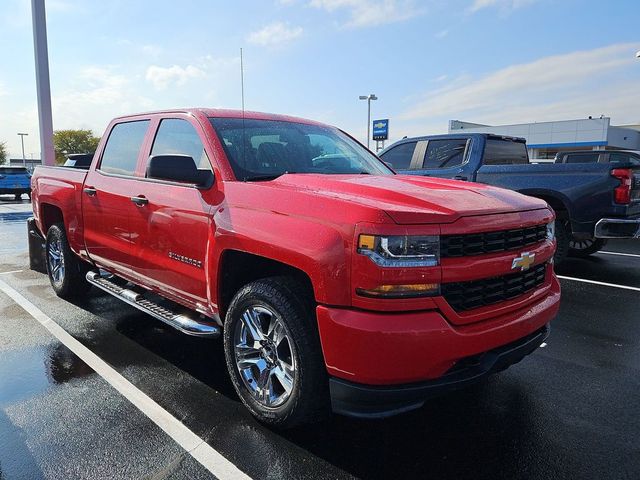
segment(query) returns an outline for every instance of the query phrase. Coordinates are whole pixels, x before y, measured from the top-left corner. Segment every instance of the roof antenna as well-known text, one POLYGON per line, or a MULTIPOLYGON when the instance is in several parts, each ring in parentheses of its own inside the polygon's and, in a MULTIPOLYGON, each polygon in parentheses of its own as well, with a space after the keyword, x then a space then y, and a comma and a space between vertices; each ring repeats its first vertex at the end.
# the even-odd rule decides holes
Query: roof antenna
POLYGON ((241 46, 240 51, 240 58, 241 80, 241 98, 242 108, 243 120, 244 118, 245 105, 244 94, 244 78, 243 57, 243 49, 241 46))
POLYGON ((244 180, 246 181, 247 164, 246 159, 246 147, 245 124, 245 110, 244 87, 244 78, 243 55, 243 49, 241 46, 240 51, 240 62, 241 84, 241 95, 242 117, 242 154, 243 168, 245 172, 245 176, 244 180))

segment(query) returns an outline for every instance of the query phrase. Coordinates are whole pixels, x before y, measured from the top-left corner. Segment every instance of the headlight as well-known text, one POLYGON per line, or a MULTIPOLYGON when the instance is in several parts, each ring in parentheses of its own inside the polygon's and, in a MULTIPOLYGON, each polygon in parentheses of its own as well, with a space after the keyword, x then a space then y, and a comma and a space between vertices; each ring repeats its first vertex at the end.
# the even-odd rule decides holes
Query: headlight
POLYGON ((440 247, 440 241, 439 236, 377 236, 364 234, 359 236, 358 243, 358 253, 368 256, 375 264, 385 267, 430 267, 439 265, 440 247))
POLYGON ((547 240, 553 240, 555 237, 555 221, 550 221, 546 226, 546 231, 547 235, 546 236, 547 240))

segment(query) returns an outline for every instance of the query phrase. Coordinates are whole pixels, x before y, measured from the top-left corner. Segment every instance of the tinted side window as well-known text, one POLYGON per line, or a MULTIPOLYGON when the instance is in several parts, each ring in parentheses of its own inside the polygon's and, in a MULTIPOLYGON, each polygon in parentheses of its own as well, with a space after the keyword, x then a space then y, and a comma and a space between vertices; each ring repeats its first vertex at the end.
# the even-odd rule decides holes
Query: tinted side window
POLYGON ((431 140, 428 142, 423 165, 423 168, 447 168, 461 165, 464 161, 464 153, 466 149, 467 139, 447 139, 445 140, 431 140))
POLYGON ((597 163, 599 158, 599 153, 582 153, 580 154, 572 154, 566 155, 564 163, 597 163))
POLYGON ((392 168, 396 170, 409 169, 413 155, 417 142, 407 142, 392 148, 386 152, 381 157, 384 161, 388 163, 392 168))
POLYGON ((188 155, 193 158, 199 169, 205 169, 210 170, 211 168, 201 140, 196 130, 187 120, 179 119, 162 119, 152 147, 151 155, 174 154, 188 155))
POLYGON ((528 164, 528 155, 525 143, 507 140, 487 139, 484 152, 483 164, 488 165, 501 165, 524 164, 528 164))
POLYGON ((139 153, 149 124, 149 120, 143 120, 117 124, 112 128, 104 151, 102 157, 100 168, 103 172, 126 175, 134 175, 139 153))

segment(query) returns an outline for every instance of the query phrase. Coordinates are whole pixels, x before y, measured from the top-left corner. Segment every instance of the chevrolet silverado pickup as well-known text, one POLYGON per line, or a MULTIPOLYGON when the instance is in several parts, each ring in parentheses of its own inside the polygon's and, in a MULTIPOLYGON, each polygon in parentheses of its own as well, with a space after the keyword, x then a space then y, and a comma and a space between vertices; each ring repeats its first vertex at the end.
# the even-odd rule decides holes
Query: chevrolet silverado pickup
POLYGON ((430 395, 470 383, 513 364, 537 349, 547 336, 549 323, 559 310, 560 288, 552 266, 554 213, 545 202, 507 190, 465 182, 398 175, 349 135, 331 126, 292 117, 226 110, 190 109, 127 116, 111 121, 88 170, 57 167, 37 167, 33 180, 33 229, 44 237, 47 270, 53 290, 62 298, 85 294, 92 285, 187 334, 223 338, 226 364, 209 368, 226 368, 241 400, 259 421, 282 428, 318 420, 331 411, 357 417, 383 417, 420 407, 430 395))
POLYGON ((607 151, 601 155, 597 152, 574 152, 568 157, 561 153, 560 159, 569 159, 569 161, 535 165, 529 163, 525 140, 521 138, 475 133, 457 133, 402 139, 381 152, 380 157, 399 173, 459 179, 507 188, 547 201, 557 215, 556 233, 557 239, 556 264, 561 263, 566 256, 584 257, 599 251, 609 238, 640 238, 640 165, 636 153, 607 151))

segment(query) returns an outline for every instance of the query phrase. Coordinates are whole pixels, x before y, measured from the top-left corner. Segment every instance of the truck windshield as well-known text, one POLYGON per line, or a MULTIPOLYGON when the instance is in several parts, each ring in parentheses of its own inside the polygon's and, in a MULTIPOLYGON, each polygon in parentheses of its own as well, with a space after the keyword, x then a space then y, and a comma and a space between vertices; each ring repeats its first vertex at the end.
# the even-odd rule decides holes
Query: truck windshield
POLYGON ((349 137, 338 130, 330 127, 283 121, 230 118, 209 118, 220 139, 235 175, 238 180, 251 181, 269 180, 286 173, 355 174, 390 175, 395 174, 374 155, 349 137))
POLYGON ((524 164, 529 163, 527 151, 525 143, 511 140, 497 139, 488 138, 485 147, 483 163, 486 165, 501 165, 524 164))

